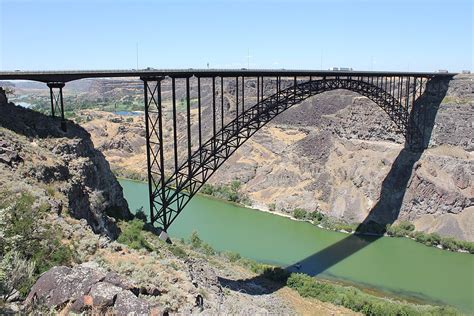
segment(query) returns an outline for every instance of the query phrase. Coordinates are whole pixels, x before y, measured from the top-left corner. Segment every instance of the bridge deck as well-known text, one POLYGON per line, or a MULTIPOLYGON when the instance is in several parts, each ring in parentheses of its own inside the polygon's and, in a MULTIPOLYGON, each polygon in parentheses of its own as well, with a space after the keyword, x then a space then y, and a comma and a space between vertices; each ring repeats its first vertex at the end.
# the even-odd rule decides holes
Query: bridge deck
POLYGON ((267 77, 274 76, 284 77, 303 76, 312 76, 316 77, 329 76, 363 76, 367 77, 374 76, 403 76, 432 78, 435 77, 452 77, 458 73, 420 72, 404 72, 382 71, 347 71, 317 70, 253 69, 152 69, 138 70, 132 69, 130 70, 78 70, 56 71, 16 71, 0 72, 0 80, 29 80, 43 82, 66 82, 88 78, 136 77, 153 77, 166 76, 179 78, 192 77, 234 77, 238 76, 251 77, 263 76, 267 77))

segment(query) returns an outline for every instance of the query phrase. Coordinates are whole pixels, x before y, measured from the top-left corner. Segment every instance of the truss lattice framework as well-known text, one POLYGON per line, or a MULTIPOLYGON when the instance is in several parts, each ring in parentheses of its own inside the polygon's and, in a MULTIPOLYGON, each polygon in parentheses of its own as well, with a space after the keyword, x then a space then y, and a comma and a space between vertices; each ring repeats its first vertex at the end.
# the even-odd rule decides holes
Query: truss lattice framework
MULTIPOLYGON (((150 205, 150 221, 156 223, 166 231, 191 199, 221 165, 247 140, 256 132, 280 113, 314 95, 336 89, 347 89, 367 97, 383 109, 405 137, 408 144, 414 147, 422 146, 422 134, 419 128, 414 122, 411 114, 416 98, 423 94, 427 79, 419 78, 403 78, 392 77, 324 78, 306 80, 302 82, 294 78, 294 83, 289 87, 281 89, 281 78, 276 78, 276 92, 264 99, 263 77, 257 79, 257 104, 239 113, 237 104, 237 117, 217 131, 215 127, 216 115, 213 115, 214 125, 213 136, 202 144, 200 135, 200 147, 192 153, 190 142, 188 142, 188 155, 186 161, 178 165, 176 138, 176 107, 173 108, 175 173, 165 178, 163 143, 163 122, 161 92, 161 82, 165 77, 142 77, 144 84, 148 173, 150 205)), ((191 139, 189 76, 186 80, 187 136, 191 139)), ((200 80, 198 76, 199 110, 199 131, 201 127, 200 88, 200 80)), ((213 106, 215 112, 215 77, 212 78, 213 106)), ((175 78, 172 78, 172 94, 175 99, 175 78)), ((238 92, 238 78, 236 78, 236 88, 238 92)))
POLYGON ((64 82, 48 82, 47 85, 49 87, 50 91, 51 111, 51 115, 55 118, 58 112, 59 112, 61 116, 61 127, 63 131, 66 131, 66 122, 64 114, 63 90, 63 89, 65 85, 64 82), (57 89, 57 93, 56 94, 55 89, 57 89))

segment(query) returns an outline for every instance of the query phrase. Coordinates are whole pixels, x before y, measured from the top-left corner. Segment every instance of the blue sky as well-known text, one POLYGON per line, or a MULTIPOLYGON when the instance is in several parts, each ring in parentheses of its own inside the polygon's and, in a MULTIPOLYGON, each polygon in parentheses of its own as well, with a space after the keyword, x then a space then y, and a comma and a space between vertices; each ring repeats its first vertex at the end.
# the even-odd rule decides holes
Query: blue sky
POLYGON ((456 71, 473 68, 473 0, 467 0, 387 0, 343 1, 267 0, 149 1, 100 1, 0 0, 0 70, 111 69, 125 69, 136 68, 138 43, 138 68, 206 68, 209 62, 211 68, 242 68, 327 69, 331 67, 351 67, 358 70, 392 70, 429 71, 441 69, 456 71))

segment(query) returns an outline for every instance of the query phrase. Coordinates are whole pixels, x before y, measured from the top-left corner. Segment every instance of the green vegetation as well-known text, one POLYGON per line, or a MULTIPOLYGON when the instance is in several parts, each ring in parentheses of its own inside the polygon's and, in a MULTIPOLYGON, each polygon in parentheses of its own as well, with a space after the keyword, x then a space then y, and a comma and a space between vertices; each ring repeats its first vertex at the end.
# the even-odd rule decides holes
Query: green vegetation
POLYGON ((343 230, 349 232, 354 232, 357 227, 357 224, 350 224, 325 215, 321 212, 317 211, 310 212, 304 209, 298 208, 294 209, 292 214, 295 219, 311 221, 315 225, 319 225, 327 229, 338 231, 343 230))
POLYGON ((308 214, 306 210, 298 208, 297 208, 293 210, 293 217, 296 219, 307 219, 308 214))
POLYGON ((241 259, 241 255, 239 253, 235 252, 226 252, 225 254, 224 252, 225 258, 226 256, 228 260, 232 262, 235 262, 241 259))
MULTIPOLYGON (((354 311, 369 315, 460 315, 460 311, 448 306, 417 305, 401 301, 389 299, 372 295, 350 286, 345 286, 328 282, 300 273, 290 273, 286 270, 282 268, 260 263, 249 259, 241 258, 240 254, 232 252, 220 253, 216 252, 210 245, 206 243, 199 237, 198 233, 194 231, 190 236, 188 240, 181 240, 192 249, 208 256, 216 255, 226 258, 231 262, 237 263, 262 277, 263 278, 291 288, 297 291, 301 296, 314 298, 322 301, 345 307, 354 311)), ((127 237, 127 244, 138 245, 140 247, 130 246, 133 248, 146 248, 145 244, 138 241, 144 239, 143 222, 137 219, 122 225, 123 231, 121 237, 125 234, 127 236, 132 233, 140 239, 131 241, 127 237)), ((179 258, 186 259, 188 254, 182 244, 176 243, 171 245, 167 245, 169 251, 179 258)), ((414 229, 411 225, 405 223, 401 226, 407 229, 414 229)), ((319 215, 310 215, 315 219, 319 219, 319 215)))
POLYGON ((274 203, 272 203, 268 205, 269 211, 274 212, 275 212, 276 208, 276 204, 274 203))
POLYGON ((117 241, 126 245, 133 249, 139 250, 143 248, 149 251, 153 251, 153 246, 145 239, 144 232, 143 228, 145 223, 140 219, 136 218, 132 220, 127 222, 121 222, 120 226, 121 230, 121 233, 118 238, 117 241))
POLYGON ((179 246, 175 244, 171 244, 173 245, 169 245, 168 248, 172 254, 179 258, 184 259, 188 257, 188 255, 184 249, 179 246))
POLYGON ((443 104, 470 104, 471 100, 467 98, 463 98, 452 96, 445 96, 442 101, 443 104))
POLYGON ((460 313, 455 309, 451 307, 443 307, 424 305, 416 305, 408 303, 386 299, 367 294, 356 288, 333 284, 321 281, 307 275, 299 273, 293 273, 288 278, 286 282, 287 286, 296 290, 302 297, 312 297, 324 302, 329 302, 333 304, 343 306, 357 312, 360 312, 366 315, 459 315, 460 313))
POLYGON ((208 244, 201 240, 201 239, 196 231, 193 231, 189 239, 189 243, 192 249, 200 252, 203 253, 208 256, 217 254, 216 253, 216 251, 208 244))
POLYGON ((402 301, 393 300, 372 295, 364 292, 354 287, 340 285, 317 279, 302 273, 291 273, 282 268, 259 263, 249 259, 237 259, 238 263, 264 278, 285 286, 285 285, 297 291, 301 296, 314 298, 324 302, 329 302, 336 305, 343 306, 354 311, 362 313, 366 315, 462 315, 457 309, 447 306, 416 305, 402 301))
POLYGON ((0 256, 2 260, 0 264, 0 295, 5 299, 17 289, 22 297, 26 296, 29 290, 39 275, 55 265, 70 265, 73 261, 73 251, 61 241, 62 236, 60 232, 46 217, 50 209, 49 204, 43 203, 38 205, 34 196, 26 192, 15 194, 8 192, 0 192, 0 256))
POLYGON ((295 219, 311 221, 315 225, 319 225, 327 229, 338 231, 356 232, 356 228, 359 233, 373 233, 381 235, 385 233, 390 236, 395 237, 405 237, 413 239, 428 246, 441 246, 445 249, 453 251, 464 250, 474 255, 474 242, 457 240, 450 237, 442 237, 435 233, 426 233, 415 230, 415 225, 407 221, 403 221, 395 225, 388 225, 384 227, 377 223, 373 222, 366 223, 365 225, 359 224, 352 224, 344 222, 328 216, 318 211, 309 212, 306 210, 299 208, 293 209, 293 216, 295 219))
POLYGON ((218 185, 204 184, 200 191, 200 193, 213 196, 221 199, 229 201, 246 205, 251 205, 250 201, 248 197, 240 192, 241 184, 239 180, 233 180, 230 185, 218 185))
POLYGON ((435 233, 427 233, 415 231, 415 227, 411 222, 403 221, 398 224, 394 225, 387 225, 386 231, 389 236, 398 237, 406 237, 411 238, 415 240, 428 246, 437 246, 439 245, 446 249, 453 251, 463 250, 468 252, 474 254, 474 242, 456 240, 450 237, 443 237, 435 233))

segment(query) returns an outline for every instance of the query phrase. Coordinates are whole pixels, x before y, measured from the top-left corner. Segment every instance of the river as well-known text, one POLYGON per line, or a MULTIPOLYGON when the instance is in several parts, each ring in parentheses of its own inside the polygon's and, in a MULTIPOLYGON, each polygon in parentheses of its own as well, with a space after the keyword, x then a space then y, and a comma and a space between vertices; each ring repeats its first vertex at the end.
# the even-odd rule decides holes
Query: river
MULTIPOLYGON (((198 232, 200 237, 218 251, 229 251, 238 252, 244 257, 265 263, 286 266, 301 262, 301 270, 311 272, 316 270, 319 277, 332 279, 390 295, 400 296, 412 300, 440 304, 449 304, 469 313, 474 312, 474 254, 456 253, 425 246, 406 238, 362 238, 319 228, 309 223, 296 221, 283 217, 242 207, 219 200, 202 196, 195 196, 173 224, 169 231, 170 236, 177 238, 188 238, 194 230, 198 232), (320 262, 326 262, 321 271, 320 262)), ((126 198, 132 212, 141 207, 148 212, 148 186, 144 183, 127 180, 120 180, 126 198)))

